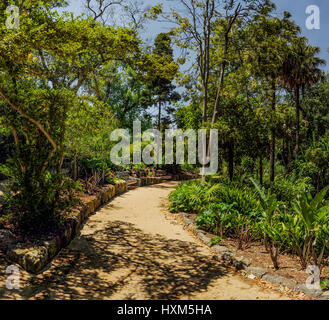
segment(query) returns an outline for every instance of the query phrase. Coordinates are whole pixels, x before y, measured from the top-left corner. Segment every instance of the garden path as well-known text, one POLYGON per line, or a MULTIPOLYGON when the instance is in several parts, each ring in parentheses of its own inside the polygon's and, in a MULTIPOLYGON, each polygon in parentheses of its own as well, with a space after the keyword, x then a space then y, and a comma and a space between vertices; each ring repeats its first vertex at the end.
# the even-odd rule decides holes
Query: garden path
MULTIPOLYGON (((177 182, 170 182, 162 184, 138 188, 117 197, 88 219, 78 237, 54 259, 47 270, 41 274, 33 276, 21 271, 21 289, 10 291, 0 285, 0 299, 149 299, 228 299, 232 300, 239 299, 289 299, 282 292, 262 286, 256 280, 246 279, 222 262, 215 259, 209 248, 202 244, 188 231, 173 218, 166 209, 168 195, 174 188, 177 182)), ((0 257, 0 283, 5 284, 5 268, 8 264, 0 257)))

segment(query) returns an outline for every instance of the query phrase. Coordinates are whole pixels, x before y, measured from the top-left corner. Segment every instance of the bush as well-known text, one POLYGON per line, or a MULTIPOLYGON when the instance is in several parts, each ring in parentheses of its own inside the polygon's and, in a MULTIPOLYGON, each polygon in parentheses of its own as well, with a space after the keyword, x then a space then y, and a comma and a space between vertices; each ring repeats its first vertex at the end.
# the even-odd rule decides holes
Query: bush
POLYGON ((207 205, 206 197, 206 193, 209 188, 209 184, 202 185, 201 181, 187 181, 189 182, 184 182, 179 185, 175 191, 170 194, 169 198, 171 202, 170 207, 170 212, 188 212, 197 213, 201 212, 207 205))
POLYGON ((80 184, 67 177, 60 173, 41 172, 31 171, 22 175, 20 170, 17 168, 17 164, 12 161, 8 161, 6 166, 2 166, 2 171, 10 178, 9 191, 5 196, 4 209, 5 214, 9 214, 13 217, 15 225, 25 234, 42 234, 52 232, 59 228, 63 222, 63 212, 70 207, 77 203, 76 193, 82 190, 80 184))
POLYGON ((321 266, 324 254, 328 244, 329 228, 328 222, 329 216, 329 208, 328 201, 324 200, 329 189, 329 185, 313 197, 309 192, 305 192, 299 196, 294 205, 295 215, 286 215, 286 221, 284 225, 289 234, 294 252, 299 256, 301 265, 305 269, 312 259, 313 265, 321 266))
POLYGON ((232 208, 233 204, 229 205, 224 203, 211 203, 209 208, 205 210, 196 218, 197 226, 205 230, 213 233, 222 237, 226 234, 228 230, 234 226, 235 216, 239 213, 232 208))
POLYGON ((328 254, 329 220, 329 201, 324 200, 329 187, 312 197, 311 192, 304 191, 309 188, 308 179, 300 179, 297 186, 291 178, 278 177, 272 187, 266 190, 257 184, 254 180, 250 178, 250 183, 254 183, 254 190, 239 182, 230 182, 220 179, 221 183, 215 183, 212 178, 208 183, 197 181, 193 181, 181 183, 176 190, 171 193, 170 198, 171 203, 170 207, 172 211, 194 212, 198 214, 196 222, 199 227, 216 235, 221 239, 226 236, 238 239, 238 249, 242 249, 251 239, 264 241, 265 248, 269 252, 275 268, 279 268, 278 261, 278 254, 283 251, 298 254, 303 269, 311 262, 320 267, 324 257, 328 254), (284 202, 279 201, 277 195, 273 193, 274 189, 284 202))
POLYGON ((270 184, 265 184, 265 187, 271 191, 271 193, 275 194, 278 200, 285 203, 290 207, 292 203, 297 197, 297 196, 307 190, 312 191, 313 189, 310 178, 306 177, 300 178, 296 180, 293 175, 288 176, 286 175, 276 175, 274 183, 270 184))
POLYGON ((256 194, 247 187, 242 187, 237 183, 224 182, 215 184, 196 182, 183 182, 170 196, 171 205, 170 206, 171 211, 177 212, 181 211, 186 212, 190 212, 199 214, 196 220, 198 226, 221 237, 226 236, 230 236, 239 239, 238 249, 242 249, 244 245, 248 243, 256 231, 254 227, 260 216, 259 207, 259 202, 256 197, 256 194))
POLYGON ((246 215, 252 217, 259 215, 259 209, 258 211, 259 203, 256 193, 251 189, 247 186, 244 186, 238 182, 225 182, 223 183, 214 185, 208 192, 208 194, 211 194, 211 201, 218 203, 233 204, 233 208, 242 215, 246 215))

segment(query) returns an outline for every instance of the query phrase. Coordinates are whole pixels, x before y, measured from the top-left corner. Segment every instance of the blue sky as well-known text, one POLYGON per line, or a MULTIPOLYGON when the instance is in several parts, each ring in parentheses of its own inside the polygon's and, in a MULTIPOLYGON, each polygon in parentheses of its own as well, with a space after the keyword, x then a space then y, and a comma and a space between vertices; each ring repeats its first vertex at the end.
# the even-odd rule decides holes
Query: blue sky
MULTIPOLYGON (((319 46, 321 49, 321 57, 328 61, 325 70, 329 71, 329 54, 327 50, 329 47, 329 0, 271 0, 277 5, 277 12, 280 16, 284 11, 289 11, 292 15, 292 17, 302 29, 302 34, 308 38, 310 43, 314 46, 319 46), (305 11, 309 5, 317 5, 320 10, 320 30, 307 30, 305 23, 308 16, 305 11)), ((169 27, 162 23, 151 23, 144 37, 149 38, 154 38, 159 32, 166 31, 169 27)), ((79 14, 83 11, 83 0, 70 0, 70 7, 65 10, 72 11, 79 14)), ((175 7, 175 0, 166 0, 162 1, 150 0, 144 0, 144 3, 148 5, 154 5, 160 2, 164 3, 171 7, 175 7)))

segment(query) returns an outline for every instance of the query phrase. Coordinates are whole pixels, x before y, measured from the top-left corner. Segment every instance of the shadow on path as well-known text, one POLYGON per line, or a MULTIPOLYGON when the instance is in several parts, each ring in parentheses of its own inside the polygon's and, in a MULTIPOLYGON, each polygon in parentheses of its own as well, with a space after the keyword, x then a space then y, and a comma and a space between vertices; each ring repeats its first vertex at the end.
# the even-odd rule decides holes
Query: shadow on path
MULTIPOLYGON (((115 221, 108 224, 104 230, 96 232, 89 236, 82 236, 74 240, 69 248, 64 249, 59 256, 44 273, 33 277, 29 276, 25 283, 26 287, 21 290, 20 295, 25 298, 50 299, 110 299, 115 294, 121 293, 120 297, 127 299, 135 299, 134 288, 141 290, 146 299, 177 299, 181 296, 191 294, 205 290, 212 281, 222 276, 229 271, 223 264, 216 260, 199 252, 197 245, 189 242, 174 240, 169 240, 160 235, 146 234, 132 224, 120 221, 115 221)), ((0 291, 0 299, 3 292, 0 291)))

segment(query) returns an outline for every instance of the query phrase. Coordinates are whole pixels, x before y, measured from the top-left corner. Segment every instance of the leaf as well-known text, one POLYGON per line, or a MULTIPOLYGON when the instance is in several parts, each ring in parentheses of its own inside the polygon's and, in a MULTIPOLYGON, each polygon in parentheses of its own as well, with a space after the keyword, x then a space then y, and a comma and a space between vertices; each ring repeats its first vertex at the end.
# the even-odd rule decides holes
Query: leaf
POLYGON ((311 200, 310 206, 315 209, 321 204, 325 197, 329 189, 329 185, 323 189, 316 195, 312 201, 311 200))

